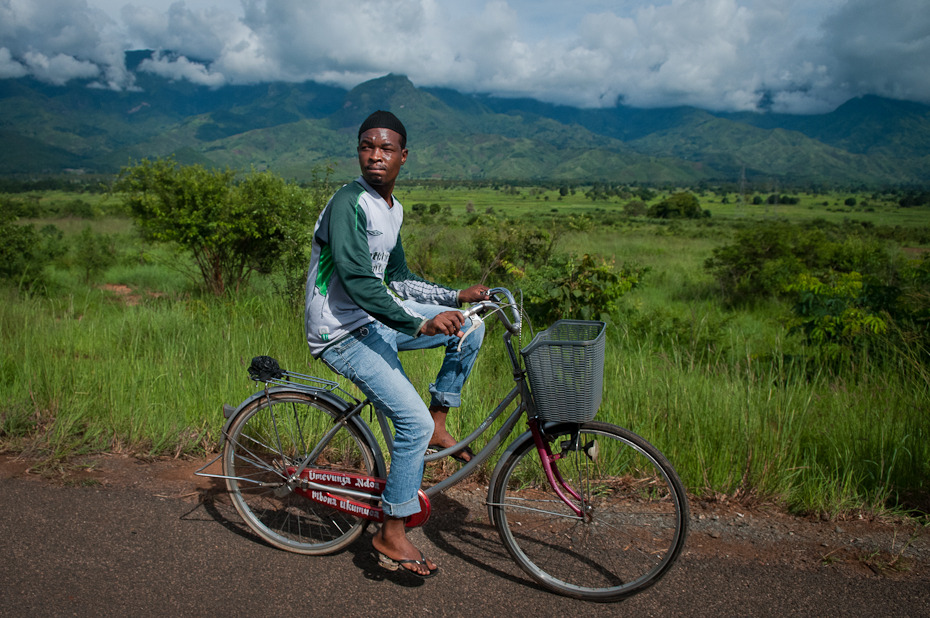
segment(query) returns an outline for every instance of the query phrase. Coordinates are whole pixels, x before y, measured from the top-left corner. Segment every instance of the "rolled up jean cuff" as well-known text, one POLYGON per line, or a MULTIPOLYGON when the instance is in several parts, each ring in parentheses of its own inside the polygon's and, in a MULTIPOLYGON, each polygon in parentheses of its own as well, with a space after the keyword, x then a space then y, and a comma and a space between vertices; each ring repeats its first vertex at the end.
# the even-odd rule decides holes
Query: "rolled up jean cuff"
POLYGON ((382 499, 382 510, 386 516, 394 518, 404 518, 419 513, 421 509, 419 502, 419 496, 413 499, 400 504, 392 504, 382 499))
POLYGON ((447 407, 449 408, 461 406, 461 393, 445 392, 440 392, 435 389, 435 385, 431 383, 429 390, 431 394, 430 408, 439 407, 447 407))

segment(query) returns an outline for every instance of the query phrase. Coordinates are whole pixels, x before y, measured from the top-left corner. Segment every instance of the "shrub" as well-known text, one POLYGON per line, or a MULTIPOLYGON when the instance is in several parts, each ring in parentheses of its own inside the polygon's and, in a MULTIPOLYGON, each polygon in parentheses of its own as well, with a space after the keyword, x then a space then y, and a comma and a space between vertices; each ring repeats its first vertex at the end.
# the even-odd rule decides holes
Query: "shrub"
POLYGON ((538 226, 502 220, 492 215, 474 217, 470 222, 472 238, 472 258, 483 270, 479 279, 483 281, 489 278, 504 280, 516 270, 525 271, 530 267, 538 267, 544 265, 552 254, 558 236, 538 226))
POLYGON ((624 213, 628 216, 642 216, 648 214, 648 206, 643 202, 639 200, 633 200, 624 205, 624 213))
POLYGON ((527 295, 526 311, 533 322, 540 325, 547 325, 559 319, 594 319, 609 321, 617 309, 617 301, 625 294, 639 285, 646 271, 642 268, 624 267, 618 269, 611 263, 586 254, 580 257, 574 255, 551 260, 547 266, 536 270, 526 279, 525 288, 527 295))
POLYGON ((7 210, 0 208, 0 280, 9 281, 24 291, 35 291, 47 284, 44 274, 45 267, 64 253, 62 232, 54 226, 48 225, 37 231, 33 224, 23 225, 19 224, 14 216, 7 210))
POLYGON ((818 277, 833 271, 843 273, 856 271, 868 275, 886 274, 894 267, 886 248, 875 239, 860 234, 864 229, 851 230, 814 220, 811 227, 778 222, 760 224, 739 231, 731 244, 715 248, 711 257, 705 260, 705 267, 716 279, 726 300, 731 304, 746 303, 784 294, 789 284, 795 282, 797 276, 807 271, 818 277))
POLYGON ((84 228, 75 241, 74 249, 75 265, 82 270, 84 283, 88 283, 97 275, 115 263, 117 257, 117 253, 112 239, 106 235, 94 233, 89 226, 84 228))
POLYGON ((794 306, 795 317, 791 330, 802 332, 809 343, 828 361, 843 360, 851 354, 864 348, 873 337, 884 333, 889 329, 886 319, 871 309, 864 293, 862 277, 858 272, 845 273, 832 273, 829 281, 825 282, 808 273, 801 273, 795 281, 786 286, 786 290, 796 294, 797 301, 794 306))
MULTIPOLYGON (((733 243, 714 249, 711 257, 705 261, 705 268, 712 273, 719 284, 724 298, 731 304, 751 302, 777 294, 784 290, 785 286, 804 270, 804 262, 797 257, 799 250, 798 239, 793 226, 773 224, 753 227, 738 232, 733 243)), ((807 245, 817 245, 811 241, 809 237, 807 245)))
POLYGON ((696 196, 688 192, 678 192, 648 209, 648 215, 653 218, 672 219, 686 218, 689 219, 696 219, 710 216, 709 211, 705 211, 700 208, 700 202, 696 196))

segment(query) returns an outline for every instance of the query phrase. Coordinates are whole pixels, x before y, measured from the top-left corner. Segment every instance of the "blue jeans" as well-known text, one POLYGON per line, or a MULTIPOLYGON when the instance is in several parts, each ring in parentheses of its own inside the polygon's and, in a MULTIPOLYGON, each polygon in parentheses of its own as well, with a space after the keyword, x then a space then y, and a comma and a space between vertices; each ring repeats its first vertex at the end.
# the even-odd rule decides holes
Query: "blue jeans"
MULTIPOLYGON (((445 356, 434 383, 430 384, 431 406, 459 407, 461 400, 461 390, 472 368, 484 336, 483 325, 465 339, 461 352, 457 351, 460 340, 457 336, 442 335, 411 337, 375 321, 354 331, 325 350, 320 358, 333 370, 353 382, 392 423, 394 428, 394 446, 385 490, 382 495, 382 508, 387 516, 400 518, 419 513, 418 491, 422 481, 424 463, 423 459, 433 432, 434 425, 428 408, 408 378, 398 358, 398 352, 446 346, 445 356)), ((429 318, 451 308, 405 301, 416 312, 429 318)))

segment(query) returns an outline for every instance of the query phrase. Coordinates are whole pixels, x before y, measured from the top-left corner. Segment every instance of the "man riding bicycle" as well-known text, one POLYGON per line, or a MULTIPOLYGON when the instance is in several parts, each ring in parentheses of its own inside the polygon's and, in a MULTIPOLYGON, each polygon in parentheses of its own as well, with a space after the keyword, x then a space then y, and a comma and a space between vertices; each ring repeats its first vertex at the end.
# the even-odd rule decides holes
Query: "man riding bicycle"
MULTIPOLYGON (((422 480, 424 455, 428 447, 447 448, 457 443, 445 428, 448 410, 461 404, 461 389, 470 372, 483 339, 483 326, 466 338, 459 350, 463 314, 454 308, 488 298, 488 287, 479 284, 459 291, 424 280, 408 269, 400 236, 404 208, 393 195, 395 181, 408 156, 405 127, 393 113, 376 110, 359 127, 357 153, 362 176, 335 192, 319 217, 314 232, 306 292, 305 323, 311 354, 351 381, 391 419, 395 433, 391 464, 381 502, 386 520, 372 541, 381 563, 389 568, 403 567, 415 575, 428 578, 439 569, 407 540, 404 519, 420 511, 418 493, 422 480), (407 377, 399 361, 398 351, 446 347, 445 359, 430 389, 431 401, 428 408, 407 377)), ((452 456, 466 462, 472 454, 466 448, 452 456)))

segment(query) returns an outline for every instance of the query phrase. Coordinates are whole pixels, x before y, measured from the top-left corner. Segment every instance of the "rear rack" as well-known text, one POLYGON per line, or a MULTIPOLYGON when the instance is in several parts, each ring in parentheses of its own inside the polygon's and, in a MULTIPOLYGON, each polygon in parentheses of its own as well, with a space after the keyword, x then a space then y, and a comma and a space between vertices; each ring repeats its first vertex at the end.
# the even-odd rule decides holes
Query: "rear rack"
POLYGON ((320 378, 315 376, 288 371, 281 368, 277 360, 268 356, 259 356, 253 358, 248 369, 249 376, 253 381, 264 384, 266 389, 271 385, 288 387, 307 392, 317 392, 321 391, 330 392, 339 391, 351 400, 358 402, 357 398, 341 388, 337 382, 320 378))
POLYGON ((321 391, 330 392, 338 391, 353 400, 357 401, 357 398, 353 396, 341 387, 337 382, 316 377, 310 375, 287 371, 282 371, 281 377, 272 377, 263 380, 252 376, 253 381, 263 384, 267 387, 272 386, 282 386, 308 392, 317 392, 321 391))

